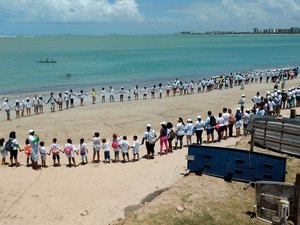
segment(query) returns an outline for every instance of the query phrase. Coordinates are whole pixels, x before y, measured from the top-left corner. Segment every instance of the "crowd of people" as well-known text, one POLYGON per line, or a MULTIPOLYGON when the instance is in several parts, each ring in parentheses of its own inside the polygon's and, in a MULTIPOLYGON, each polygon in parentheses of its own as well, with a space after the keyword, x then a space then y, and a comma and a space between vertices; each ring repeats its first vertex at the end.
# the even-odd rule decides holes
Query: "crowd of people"
POLYGON ((44 105, 49 103, 51 112, 55 112, 57 106, 59 111, 71 108, 75 106, 75 99, 79 99, 79 106, 84 106, 84 100, 87 96, 91 96, 92 104, 97 104, 97 96, 101 96, 101 103, 105 103, 107 99, 111 102, 115 102, 116 95, 119 95, 119 101, 122 102, 127 98, 128 101, 135 100, 139 100, 141 95, 143 100, 147 100, 149 95, 151 99, 180 95, 185 95, 197 93, 201 93, 205 91, 212 91, 216 89, 220 90, 224 89, 233 88, 233 86, 239 86, 242 90, 245 84, 256 82, 263 82, 264 78, 266 83, 273 82, 278 85, 281 84, 283 90, 287 79, 292 79, 297 77, 300 69, 296 66, 295 68, 270 70, 264 71, 254 71, 243 74, 241 73, 230 74, 226 76, 216 76, 209 79, 205 78, 196 82, 192 80, 189 82, 185 81, 181 81, 177 78, 171 83, 154 85, 150 88, 145 87, 141 88, 137 85, 132 89, 126 90, 123 86, 118 90, 114 90, 112 86, 107 89, 103 87, 98 91, 93 88, 90 92, 86 93, 82 90, 75 94, 72 89, 64 93, 59 93, 56 97, 53 92, 50 93, 50 97, 46 100, 40 95, 35 95, 31 100, 29 97, 21 101, 17 100, 11 105, 8 98, 5 99, 1 109, 5 111, 7 116, 7 120, 11 120, 11 110, 14 110, 17 118, 39 114, 44 112, 44 105))
POLYGON ((300 107, 300 87, 288 89, 287 99, 284 98, 285 90, 280 91, 275 83, 274 92, 267 91, 265 95, 258 93, 252 97, 253 107, 244 109, 245 99, 245 94, 241 95, 240 103, 242 107, 235 110, 224 108, 214 116, 212 112, 208 111, 206 116, 203 120, 201 115, 196 115, 194 123, 192 118, 188 118, 185 123, 181 117, 178 118, 176 125, 173 126, 172 122, 166 122, 164 121, 160 123, 161 128, 157 134, 150 124, 147 124, 145 131, 140 142, 137 135, 133 135, 131 145, 129 142, 127 136, 119 136, 114 133, 110 139, 101 138, 99 132, 95 132, 92 141, 92 148, 89 148, 85 142, 84 138, 80 138, 77 149, 70 138, 66 139, 66 144, 62 147, 58 144, 58 140, 54 137, 51 146, 46 150, 45 142, 40 140, 33 130, 29 130, 29 135, 22 148, 16 138, 16 132, 10 132, 7 142, 4 138, 0 138, 0 150, 2 158, 2 165, 16 166, 20 166, 18 159, 18 152, 24 152, 27 160, 26 164, 34 169, 39 169, 38 162, 41 161, 41 167, 47 167, 46 159, 48 154, 52 156, 54 166, 60 166, 60 153, 65 154, 68 160, 67 167, 77 166, 76 161, 77 156, 81 158, 81 166, 88 163, 88 155, 91 154, 92 163, 99 163, 101 159, 101 148, 103 152, 103 163, 110 163, 127 162, 131 161, 134 162, 140 160, 140 146, 145 144, 147 152, 145 156, 148 159, 153 159, 155 155, 155 146, 157 142, 160 142, 158 156, 167 155, 174 150, 180 149, 193 144, 197 145, 208 144, 225 140, 232 137, 239 138, 243 127, 243 135, 247 135, 246 129, 252 114, 278 116, 283 108, 300 107), (206 140, 204 141, 202 136, 205 131, 206 135, 206 140), (6 161, 9 153, 10 164, 6 161), (195 136, 195 144, 191 139, 195 136), (235 130, 235 136, 232 135, 235 130), (184 146, 184 137, 186 142, 184 146), (214 137, 217 133, 217 138, 214 137), (110 156, 113 152, 113 157, 110 156))

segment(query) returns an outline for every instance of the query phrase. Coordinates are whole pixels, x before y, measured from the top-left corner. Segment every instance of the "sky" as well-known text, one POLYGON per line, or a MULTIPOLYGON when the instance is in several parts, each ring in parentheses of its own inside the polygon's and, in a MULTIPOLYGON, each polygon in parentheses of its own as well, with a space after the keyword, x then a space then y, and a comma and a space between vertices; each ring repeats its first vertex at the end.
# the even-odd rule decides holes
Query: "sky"
POLYGON ((211 31, 253 31, 254 27, 263 28, 281 28, 300 27, 300 0, 0 0, 0 35, 53 35, 64 34, 95 35, 118 34, 171 34, 182 31, 202 32, 211 31))

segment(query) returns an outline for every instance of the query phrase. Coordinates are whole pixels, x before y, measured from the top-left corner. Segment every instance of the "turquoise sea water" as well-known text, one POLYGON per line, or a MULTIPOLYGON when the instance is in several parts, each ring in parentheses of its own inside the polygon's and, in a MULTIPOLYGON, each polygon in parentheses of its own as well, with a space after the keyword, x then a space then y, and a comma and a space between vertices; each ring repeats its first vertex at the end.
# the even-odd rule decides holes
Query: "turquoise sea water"
POLYGON ((81 89, 88 90, 93 87, 97 89, 111 85, 118 89, 122 86, 130 88, 137 84, 141 86, 170 82, 176 77, 186 80, 198 80, 212 75, 225 74, 232 72, 260 69, 296 66, 300 66, 300 35, 207 35, 191 36, 170 35, 166 36, 47 36, 25 37, 0 37, 0 70, 1 84, 0 95, 16 95, 22 93, 46 92, 67 90, 71 88, 77 91, 81 89), (38 60, 47 58, 57 60, 57 63, 37 63, 38 60), (65 78, 67 73, 71 73, 71 79, 65 78))

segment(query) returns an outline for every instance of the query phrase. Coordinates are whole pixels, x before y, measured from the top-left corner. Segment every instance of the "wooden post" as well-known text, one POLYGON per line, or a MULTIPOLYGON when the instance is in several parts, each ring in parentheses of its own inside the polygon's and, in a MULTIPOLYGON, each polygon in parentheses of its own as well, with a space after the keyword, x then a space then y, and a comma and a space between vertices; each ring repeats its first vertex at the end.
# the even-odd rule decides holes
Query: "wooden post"
POLYGON ((253 125, 253 129, 251 135, 251 141, 250 145, 251 143, 250 147, 250 151, 253 152, 254 148, 254 143, 255 129, 255 125, 253 125))
POLYGON ((290 109, 290 118, 291 118, 295 119, 296 117, 296 109, 290 109))
POLYGON ((300 174, 299 172, 296 176, 296 183, 295 181, 296 191, 295 206, 294 210, 295 220, 295 224, 300 224, 300 174))

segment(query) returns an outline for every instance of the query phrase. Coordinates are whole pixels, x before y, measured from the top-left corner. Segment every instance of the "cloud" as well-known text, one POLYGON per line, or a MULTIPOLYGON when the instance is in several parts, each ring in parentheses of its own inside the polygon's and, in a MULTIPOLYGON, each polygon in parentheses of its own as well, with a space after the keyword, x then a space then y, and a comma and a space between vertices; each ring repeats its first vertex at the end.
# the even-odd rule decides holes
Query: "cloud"
POLYGON ((198 27, 204 27, 210 29, 236 29, 240 28, 240 29, 252 27, 280 27, 299 26, 297 20, 300 21, 300 2, 297 0, 265 0, 267 1, 255 0, 248 1, 240 0, 206 0, 204 1, 194 1, 193 3, 187 4, 180 9, 171 9, 167 12, 170 13, 181 15, 182 21, 188 21, 191 23, 198 24, 198 27))
POLYGON ((134 0, 117 0, 113 1, 105 0, 0 0, 0 22, 35 22, 82 23, 116 22, 120 23, 133 22, 140 22, 144 20, 143 15, 139 12, 138 3, 134 0))

